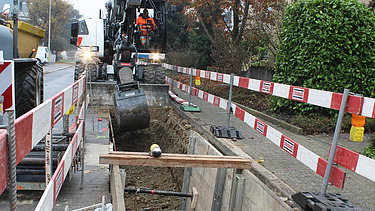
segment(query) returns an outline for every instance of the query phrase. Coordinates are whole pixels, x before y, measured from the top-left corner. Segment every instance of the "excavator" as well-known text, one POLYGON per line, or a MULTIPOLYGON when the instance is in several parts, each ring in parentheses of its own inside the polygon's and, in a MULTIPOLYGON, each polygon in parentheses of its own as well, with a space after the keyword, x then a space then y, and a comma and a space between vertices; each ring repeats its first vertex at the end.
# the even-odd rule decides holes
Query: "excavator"
MULTIPOLYGON (((111 0, 106 3, 106 13, 103 17, 101 10, 99 19, 92 19, 82 20, 72 23, 71 28, 71 44, 78 46, 83 55, 88 52, 96 59, 91 61, 86 67, 92 67, 87 69, 89 76, 94 80, 105 80, 114 79, 116 82, 116 90, 114 94, 114 99, 115 121, 119 130, 125 132, 147 128, 149 125, 150 117, 146 98, 144 92, 138 83, 160 84, 164 84, 165 74, 160 65, 152 66, 139 64, 141 60, 153 61, 154 62, 165 58, 166 40, 166 0, 111 0), (156 27, 148 27, 153 23, 147 22, 142 26, 136 24, 136 20, 141 14, 146 9, 154 21, 156 27), (147 28, 147 36, 143 33, 142 29, 147 28)), ((76 63, 76 73, 82 72, 81 69, 87 61, 82 60, 76 63)))

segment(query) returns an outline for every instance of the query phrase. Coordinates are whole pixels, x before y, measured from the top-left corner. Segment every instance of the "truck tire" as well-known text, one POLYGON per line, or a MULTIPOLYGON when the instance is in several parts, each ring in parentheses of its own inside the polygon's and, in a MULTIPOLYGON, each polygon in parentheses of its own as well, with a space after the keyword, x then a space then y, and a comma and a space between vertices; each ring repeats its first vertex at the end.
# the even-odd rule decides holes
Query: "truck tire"
MULTIPOLYGON (((98 74, 97 67, 96 63, 89 63, 87 66, 87 68, 91 78, 88 78, 88 80, 95 81, 97 81, 97 76, 98 74)), ((77 80, 79 79, 79 77, 83 72, 85 68, 85 64, 84 64, 81 62, 77 62, 75 66, 75 72, 74 79, 77 80)))
POLYGON ((164 84, 165 82, 165 70, 159 67, 154 67, 150 66, 152 67, 145 67, 144 72, 144 77, 143 79, 144 83, 149 84, 164 84))
POLYGON ((21 116, 43 102, 44 89, 43 80, 43 70, 42 65, 38 63, 39 64, 29 65, 24 67, 20 70, 16 70, 16 93, 15 97, 16 117, 20 117, 21 116))

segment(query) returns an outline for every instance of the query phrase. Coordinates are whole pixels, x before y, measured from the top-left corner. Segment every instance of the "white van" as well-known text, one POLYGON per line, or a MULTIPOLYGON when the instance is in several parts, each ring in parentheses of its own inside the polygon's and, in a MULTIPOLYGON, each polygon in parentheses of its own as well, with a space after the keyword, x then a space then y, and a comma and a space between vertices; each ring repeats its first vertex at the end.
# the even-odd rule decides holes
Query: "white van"
POLYGON ((48 47, 40 46, 39 46, 36 54, 36 58, 39 59, 42 64, 48 62, 49 62, 49 52, 48 47))

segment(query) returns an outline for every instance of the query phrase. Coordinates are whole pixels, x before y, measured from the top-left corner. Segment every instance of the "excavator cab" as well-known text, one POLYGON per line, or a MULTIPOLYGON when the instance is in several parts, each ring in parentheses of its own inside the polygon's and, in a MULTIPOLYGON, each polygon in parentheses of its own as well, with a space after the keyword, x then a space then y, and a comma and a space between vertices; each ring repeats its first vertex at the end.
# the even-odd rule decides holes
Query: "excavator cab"
POLYGON ((115 121, 117 124, 119 131, 132 131, 149 127, 149 121, 150 117, 148 109, 147 99, 139 83, 164 84, 165 74, 162 70, 157 71, 155 67, 143 66, 137 62, 141 59, 149 59, 162 58, 160 55, 165 53, 166 45, 166 0, 109 0, 106 4, 107 13, 105 18, 97 20, 87 20, 72 24, 72 35, 71 42, 82 49, 87 48, 91 49, 90 53, 96 56, 99 61, 97 64, 98 68, 94 69, 96 76, 104 66, 108 74, 112 70, 114 78, 117 83, 114 98, 115 121), (145 35, 136 21, 141 11, 146 9, 155 22, 145 22, 146 26, 154 25, 147 30, 145 35), (141 39, 145 39, 143 43, 141 39))

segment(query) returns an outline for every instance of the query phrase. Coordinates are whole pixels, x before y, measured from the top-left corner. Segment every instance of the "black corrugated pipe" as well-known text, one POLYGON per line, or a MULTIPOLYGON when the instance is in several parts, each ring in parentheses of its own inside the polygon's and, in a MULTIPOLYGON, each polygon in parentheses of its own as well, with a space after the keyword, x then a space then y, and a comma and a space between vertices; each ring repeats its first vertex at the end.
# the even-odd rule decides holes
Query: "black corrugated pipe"
POLYGON ((153 190, 149 189, 131 188, 126 188, 125 187, 124 192, 133 193, 140 193, 155 194, 160 195, 173 196, 184 197, 188 197, 192 198, 193 196, 193 195, 189 193, 177 192, 169 191, 153 190))

